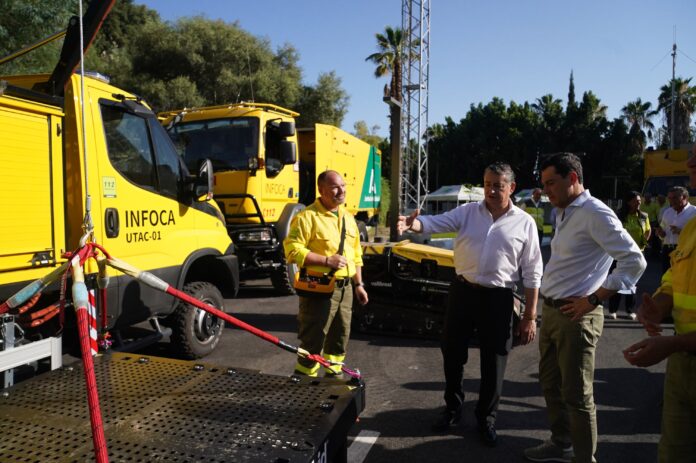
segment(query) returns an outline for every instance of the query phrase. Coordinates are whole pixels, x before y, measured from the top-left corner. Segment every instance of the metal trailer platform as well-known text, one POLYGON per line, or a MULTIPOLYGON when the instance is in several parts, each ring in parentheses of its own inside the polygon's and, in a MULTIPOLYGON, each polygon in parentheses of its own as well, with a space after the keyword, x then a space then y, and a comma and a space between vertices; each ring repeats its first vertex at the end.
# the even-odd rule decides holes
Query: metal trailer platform
MULTIPOLYGON (((265 462, 269 463, 320 462, 345 462, 347 433, 364 407, 364 386, 351 381, 276 376, 243 369, 227 368, 201 363, 118 353, 95 358, 95 368, 110 462, 265 462)), ((76 462, 95 461, 82 365, 73 367, 64 367, 28 380, 5 390, 0 397, 0 462, 76 462)))

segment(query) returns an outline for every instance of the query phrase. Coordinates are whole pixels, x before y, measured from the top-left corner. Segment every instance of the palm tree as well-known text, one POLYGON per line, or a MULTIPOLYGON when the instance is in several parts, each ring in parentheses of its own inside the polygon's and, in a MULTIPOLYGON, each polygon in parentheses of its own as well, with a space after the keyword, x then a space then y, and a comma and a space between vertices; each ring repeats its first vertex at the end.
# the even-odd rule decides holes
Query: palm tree
POLYGON ((622 117, 631 128, 635 125, 640 129, 644 136, 648 135, 646 137, 652 140, 653 136, 654 125, 650 119, 658 112, 651 110, 652 104, 651 102, 642 102, 641 98, 639 98, 628 103, 621 109, 622 117))
MULTIPOLYGON (((384 93, 398 101, 402 101, 402 64, 405 56, 403 31, 399 28, 394 28, 387 26, 384 33, 379 33, 375 34, 379 51, 368 56, 365 60, 377 64, 374 73, 375 77, 379 78, 389 74, 391 78, 391 83, 384 93)), ((412 58, 418 45, 417 42, 411 44, 412 48, 409 52, 412 58)))
POLYGON ((641 97, 628 103, 621 110, 622 114, 621 118, 629 125, 629 135, 633 141, 636 151, 642 153, 644 150, 648 139, 652 140, 655 127, 650 119, 658 112, 651 109, 653 103, 649 102, 642 102, 641 97))
POLYGON ((537 101, 531 105, 532 109, 544 122, 547 128, 554 130, 558 128, 561 122, 563 114, 562 100, 554 98, 552 94, 547 94, 535 100, 537 101))
POLYGON ((696 87, 690 87, 691 78, 685 79, 677 78, 660 88, 661 92, 658 98, 658 110, 663 110, 666 126, 667 140, 671 136, 673 122, 674 124, 674 136, 673 145, 676 149, 681 145, 690 141, 690 135, 689 131, 692 115, 696 109, 696 87), (672 121, 672 85, 674 82, 674 121, 672 121))
POLYGON ((401 212, 400 196, 401 190, 401 183, 399 169, 401 165, 400 142, 401 119, 400 121, 402 94, 402 64, 405 56, 410 58, 415 56, 415 51, 420 45, 419 41, 413 41, 408 44, 409 49, 405 52, 404 35, 401 29, 387 26, 384 33, 375 34, 379 51, 368 56, 365 60, 377 64, 374 75, 378 78, 391 73, 391 86, 385 85, 384 97, 390 97, 399 104, 390 104, 390 134, 391 152, 389 161, 391 165, 391 186, 392 190, 390 208, 390 240, 395 241, 399 238, 396 226, 396 218, 401 212))

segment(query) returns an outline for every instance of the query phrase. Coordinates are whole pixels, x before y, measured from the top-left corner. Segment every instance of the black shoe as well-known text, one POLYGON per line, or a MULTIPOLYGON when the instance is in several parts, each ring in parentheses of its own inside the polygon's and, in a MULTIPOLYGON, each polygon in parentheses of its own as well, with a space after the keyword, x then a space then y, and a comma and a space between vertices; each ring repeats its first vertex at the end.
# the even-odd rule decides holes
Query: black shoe
POLYGON ((495 425, 491 423, 484 423, 486 424, 479 425, 478 429, 482 440, 487 446, 491 447, 495 447, 497 443, 497 435, 495 425))
POLYGON ((454 411, 449 410, 445 408, 440 415, 437 420, 433 423, 432 428, 433 431, 440 432, 446 431, 448 429, 452 426, 458 424, 461 418, 461 408, 454 411))

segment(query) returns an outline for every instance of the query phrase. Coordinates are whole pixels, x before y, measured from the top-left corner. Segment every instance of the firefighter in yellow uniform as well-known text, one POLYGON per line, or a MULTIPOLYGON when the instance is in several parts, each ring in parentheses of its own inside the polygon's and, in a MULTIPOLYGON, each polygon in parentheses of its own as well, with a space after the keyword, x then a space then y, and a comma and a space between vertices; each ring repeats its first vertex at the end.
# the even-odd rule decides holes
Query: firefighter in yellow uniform
POLYGON ((542 191, 538 188, 535 188, 532 193, 532 197, 523 202, 520 208, 532 216, 536 224, 539 240, 539 245, 541 246, 544 234, 544 209, 541 200, 542 191))
MULTIPOLYGON (((668 357, 665 379, 661 437, 659 444, 658 457, 660 463, 694 462, 696 458, 696 237, 696 217, 681 230, 676 250, 671 255, 671 267, 663 276, 661 286, 653 296, 643 294, 643 302, 638 316, 650 336, 624 350, 624 356, 629 363, 643 367, 653 365, 668 357), (672 336, 662 335, 661 322, 669 313, 673 317, 676 334, 672 336)), ((696 187, 696 156, 692 156, 686 164, 689 169, 692 188, 696 187)))
MULTIPOLYGON (((320 354, 329 361, 340 363, 344 362, 350 331, 353 296, 353 287, 359 303, 365 305, 369 300, 362 280, 362 252, 358 228, 354 218, 344 207, 346 188, 344 180, 337 172, 329 170, 319 174, 317 181, 320 197, 294 218, 289 234, 283 243, 287 261, 294 262, 301 268, 326 273, 335 270, 336 287, 329 298, 320 296, 299 297, 299 309, 298 316, 300 347, 312 354, 320 354), (342 254, 338 253, 341 240, 341 229, 345 223, 344 249, 342 254)), ((311 376, 317 376, 320 365, 299 355, 294 373, 311 376)), ((329 376, 341 374, 340 365, 333 365, 325 374, 329 376)))

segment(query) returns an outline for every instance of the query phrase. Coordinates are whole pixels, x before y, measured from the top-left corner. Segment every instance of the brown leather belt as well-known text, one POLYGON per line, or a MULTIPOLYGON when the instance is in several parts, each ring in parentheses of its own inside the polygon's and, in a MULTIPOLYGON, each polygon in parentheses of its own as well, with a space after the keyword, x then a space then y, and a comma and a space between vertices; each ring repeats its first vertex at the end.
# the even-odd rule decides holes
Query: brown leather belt
POLYGON ((544 304, 546 304, 554 308, 559 309, 563 306, 569 304, 571 301, 564 299, 555 299, 544 297, 542 296, 544 304))

